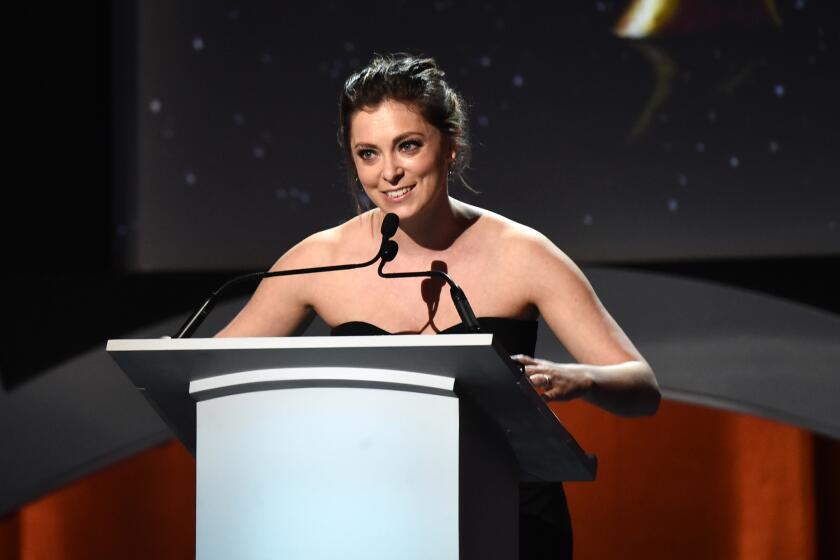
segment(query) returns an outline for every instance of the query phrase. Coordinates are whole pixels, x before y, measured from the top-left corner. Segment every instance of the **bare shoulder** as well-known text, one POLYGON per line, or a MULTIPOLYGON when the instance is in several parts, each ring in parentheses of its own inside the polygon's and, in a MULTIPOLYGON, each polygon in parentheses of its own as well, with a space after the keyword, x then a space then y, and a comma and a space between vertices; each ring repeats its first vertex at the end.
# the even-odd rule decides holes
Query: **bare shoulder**
POLYGON ((487 235, 495 252, 500 253, 507 270, 530 303, 535 306, 553 332, 570 353, 581 363, 600 364, 612 364, 630 360, 642 360, 641 355, 601 303, 589 281, 573 260, 544 235, 532 228, 483 210, 482 220, 486 219, 486 230, 482 235, 487 235))
POLYGON ((272 270, 313 267, 336 263, 336 261, 354 257, 349 252, 360 246, 367 246, 360 242, 366 238, 373 238, 370 232, 373 221, 370 215, 366 213, 352 218, 337 226, 311 234, 291 248, 274 263, 272 270))
POLYGON ((594 296, 591 285, 575 262, 551 240, 538 230, 487 210, 478 209, 480 213, 481 230, 476 232, 483 245, 492 248, 492 260, 503 267, 505 276, 515 282, 529 303, 544 311, 547 301, 561 301, 594 296))
POLYGON ((553 241, 537 230, 496 213, 487 210, 475 208, 481 214, 482 231, 478 232, 483 239, 495 239, 499 243, 494 243, 494 250, 502 251, 504 256, 510 258, 515 258, 520 262, 526 261, 544 266, 548 266, 552 268, 565 269, 570 272, 580 271, 575 264, 553 241))

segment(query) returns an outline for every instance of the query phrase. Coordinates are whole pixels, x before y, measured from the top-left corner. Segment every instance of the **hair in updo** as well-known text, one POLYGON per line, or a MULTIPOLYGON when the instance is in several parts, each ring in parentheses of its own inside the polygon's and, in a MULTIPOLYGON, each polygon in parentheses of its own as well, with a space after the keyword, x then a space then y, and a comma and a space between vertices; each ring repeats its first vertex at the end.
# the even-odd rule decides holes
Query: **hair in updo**
POLYGON ((463 174, 469 163, 471 150, 468 134, 468 121, 464 99, 444 79, 444 73, 433 59, 402 53, 375 56, 367 66, 351 75, 346 81, 340 98, 338 139, 347 159, 350 189, 358 211, 362 211, 354 184, 356 179, 350 137, 350 122, 353 115, 361 109, 375 107, 386 100, 398 101, 414 106, 425 120, 440 131, 450 146, 454 147, 456 156, 450 171, 456 175, 468 189, 474 192, 464 180, 463 174))

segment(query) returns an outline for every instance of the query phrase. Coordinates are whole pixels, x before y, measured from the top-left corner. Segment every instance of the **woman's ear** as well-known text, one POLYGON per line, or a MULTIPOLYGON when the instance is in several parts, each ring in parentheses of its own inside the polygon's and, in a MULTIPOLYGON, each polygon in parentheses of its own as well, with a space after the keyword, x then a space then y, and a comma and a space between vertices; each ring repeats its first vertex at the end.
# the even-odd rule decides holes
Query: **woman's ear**
POLYGON ((458 135, 457 131, 455 134, 451 133, 445 136, 445 143, 444 145, 445 149, 449 151, 449 160, 450 164, 454 164, 457 158, 458 145, 457 141, 458 135))

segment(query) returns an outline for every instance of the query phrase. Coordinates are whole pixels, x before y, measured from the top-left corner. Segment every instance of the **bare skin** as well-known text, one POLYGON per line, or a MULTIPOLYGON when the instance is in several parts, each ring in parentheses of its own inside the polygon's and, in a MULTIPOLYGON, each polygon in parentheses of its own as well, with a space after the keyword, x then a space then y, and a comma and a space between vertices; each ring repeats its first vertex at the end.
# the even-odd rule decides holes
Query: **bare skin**
MULTIPOLYGON (((443 135, 408 105, 388 100, 376 107, 357 112, 351 121, 351 144, 360 185, 378 207, 333 229, 313 234, 282 256, 271 270, 365 261, 378 251, 380 224, 387 211, 400 215, 400 228, 394 237, 400 248, 397 259, 387 267, 394 272, 438 268, 450 272, 467 294, 477 316, 535 319, 541 314, 557 338, 580 364, 562 364, 516 355, 534 385, 545 389, 544 397, 559 400, 582 398, 617 415, 630 416, 654 414, 661 400, 654 374, 645 360, 602 305, 578 267, 550 241, 537 231, 490 212, 449 197, 446 176, 455 155, 443 135)), ((351 321, 365 321, 393 333, 435 334, 461 321, 442 285, 430 279, 381 279, 373 267, 327 274, 282 277, 263 281, 248 304, 218 336, 288 336, 313 312, 331 326, 351 321)))

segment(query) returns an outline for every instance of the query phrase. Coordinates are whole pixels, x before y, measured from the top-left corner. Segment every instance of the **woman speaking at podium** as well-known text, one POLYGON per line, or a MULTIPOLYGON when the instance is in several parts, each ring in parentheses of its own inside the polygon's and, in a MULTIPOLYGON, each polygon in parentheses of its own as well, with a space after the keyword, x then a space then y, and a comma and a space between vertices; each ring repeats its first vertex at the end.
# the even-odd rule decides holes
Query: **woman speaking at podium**
MULTIPOLYGON (((450 179, 461 176, 469 162, 470 149, 464 100, 446 82, 434 59, 400 55, 376 56, 366 67, 347 78, 340 100, 339 141, 346 154, 353 189, 361 190, 375 207, 332 229, 313 234, 284 254, 271 270, 315 267, 328 263, 365 261, 380 248, 379 232, 385 214, 394 213, 399 217, 399 227, 392 239, 399 244, 399 258, 390 264, 392 271, 442 270, 457 280, 475 309, 482 332, 493 332, 548 400, 567 400, 579 398, 620 416, 653 415, 661 397, 652 369, 601 304, 580 269, 541 233, 494 213, 454 199, 449 194, 450 179), (533 358, 539 315, 578 363, 562 364, 533 358)), ((247 305, 218 336, 290 336, 312 312, 317 313, 339 335, 467 333, 452 302, 440 297, 442 283, 430 278, 384 279, 371 267, 333 273, 278 277, 263 281, 247 305)), ((572 557, 571 526, 561 486, 549 488, 529 487, 520 492, 520 544, 522 560, 572 557)), ((539 200, 516 203, 540 204, 539 200)))

